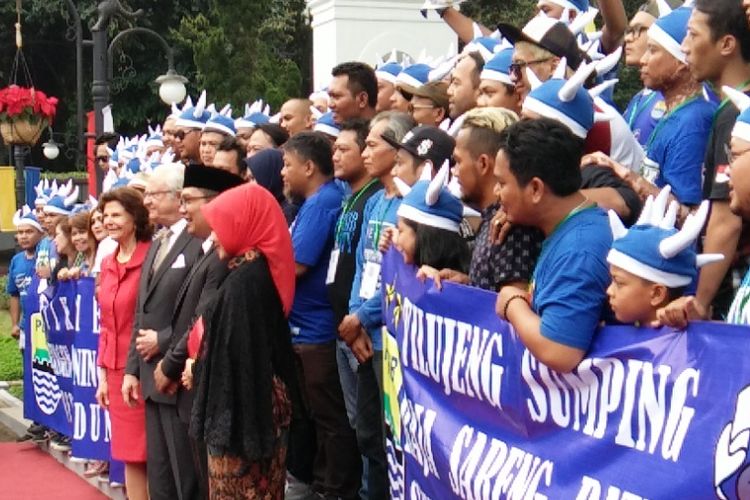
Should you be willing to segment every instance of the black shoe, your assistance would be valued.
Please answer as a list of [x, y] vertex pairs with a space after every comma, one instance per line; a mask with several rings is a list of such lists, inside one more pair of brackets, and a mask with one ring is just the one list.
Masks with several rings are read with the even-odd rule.
[[41, 425], [35, 424], [31, 424], [24, 435], [16, 439], [16, 442], [23, 442], [27, 441], [32, 440], [37, 443], [45, 441], [47, 439], [45, 429]]

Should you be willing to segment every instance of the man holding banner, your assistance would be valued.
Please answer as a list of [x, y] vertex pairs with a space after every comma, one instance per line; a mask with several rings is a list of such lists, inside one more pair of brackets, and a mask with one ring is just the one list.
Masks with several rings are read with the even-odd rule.
[[610, 278], [606, 258], [612, 239], [606, 214], [580, 192], [582, 143], [567, 127], [554, 120], [542, 118], [517, 123], [505, 130], [495, 170], [501, 198], [510, 223], [540, 228], [546, 237], [533, 277], [530, 293], [514, 286], [505, 286], [500, 291], [497, 302], [497, 313], [513, 325], [521, 339], [535, 358], [556, 371], [569, 372], [575, 369], [589, 349], [604, 308]]

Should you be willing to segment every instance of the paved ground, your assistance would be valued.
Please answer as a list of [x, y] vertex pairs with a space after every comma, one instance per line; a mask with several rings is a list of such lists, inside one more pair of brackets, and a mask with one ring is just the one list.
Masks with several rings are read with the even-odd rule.
[[14, 442], [16, 439], [16, 434], [11, 431], [6, 427], [1, 424], [0, 425], [0, 442]]

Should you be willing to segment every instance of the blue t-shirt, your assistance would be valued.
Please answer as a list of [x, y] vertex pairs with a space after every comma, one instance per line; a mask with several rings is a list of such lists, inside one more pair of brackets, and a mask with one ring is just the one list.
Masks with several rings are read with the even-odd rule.
[[703, 165], [707, 143], [716, 107], [714, 103], [708, 102], [701, 96], [697, 96], [677, 107], [662, 118], [652, 134], [646, 147], [647, 156], [641, 168], [641, 175], [660, 188], [670, 184], [674, 196], [683, 204], [696, 205], [702, 201], [703, 173]]
[[53, 239], [48, 236], [44, 236], [38, 243], [36, 253], [36, 268], [47, 266], [51, 269], [50, 270], [54, 269], [57, 263], [57, 257], [58, 257], [55, 245]]
[[383, 349], [381, 328], [383, 324], [381, 304], [381, 286], [379, 277], [375, 294], [367, 300], [361, 296], [362, 283], [366, 264], [369, 262], [381, 265], [382, 255], [378, 248], [380, 236], [386, 227], [395, 227], [397, 220], [397, 213], [402, 198], [394, 197], [389, 198], [385, 196], [385, 190], [380, 190], [369, 199], [364, 209], [362, 230], [356, 254], [356, 270], [351, 292], [349, 307], [350, 313], [356, 314], [363, 326], [370, 335], [374, 350], [379, 351]]
[[634, 96], [629, 103], [623, 116], [628, 124], [634, 136], [641, 146], [645, 147], [654, 129], [659, 121], [665, 114], [666, 108], [662, 94], [657, 91], [653, 91], [649, 89], [643, 89]]
[[[35, 273], [36, 254], [28, 257], [25, 251], [21, 251], [15, 255], [11, 260], [8, 273], [8, 278], [6, 290], [9, 295], [20, 298], [20, 303], [23, 304], [23, 300], [28, 293], [28, 288]], [[25, 332], [24, 316], [22, 312], [19, 327]]]
[[294, 222], [290, 228], [296, 263], [306, 266], [307, 270], [303, 275], [297, 278], [295, 296], [289, 318], [293, 343], [317, 344], [335, 340], [337, 332], [332, 307], [328, 298], [325, 282], [333, 243], [335, 227], [342, 206], [343, 192], [332, 180], [321, 186], [318, 191], [306, 200], [300, 209]]
[[594, 333], [603, 314], [607, 300], [606, 290], [610, 283], [610, 275], [606, 257], [613, 241], [607, 214], [596, 206], [578, 211], [564, 220], [544, 242], [532, 281], [532, 308], [541, 319], [541, 333], [545, 338], [567, 346], [587, 351], [592, 341]]

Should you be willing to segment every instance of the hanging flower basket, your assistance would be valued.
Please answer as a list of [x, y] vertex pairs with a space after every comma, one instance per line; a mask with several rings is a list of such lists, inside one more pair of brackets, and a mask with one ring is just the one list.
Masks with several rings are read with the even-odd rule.
[[58, 99], [54, 97], [49, 97], [43, 92], [30, 87], [21, 87], [17, 85], [11, 85], [0, 90], [0, 134], [6, 144], [33, 145], [37, 142], [44, 128], [50, 125], [56, 113]]

